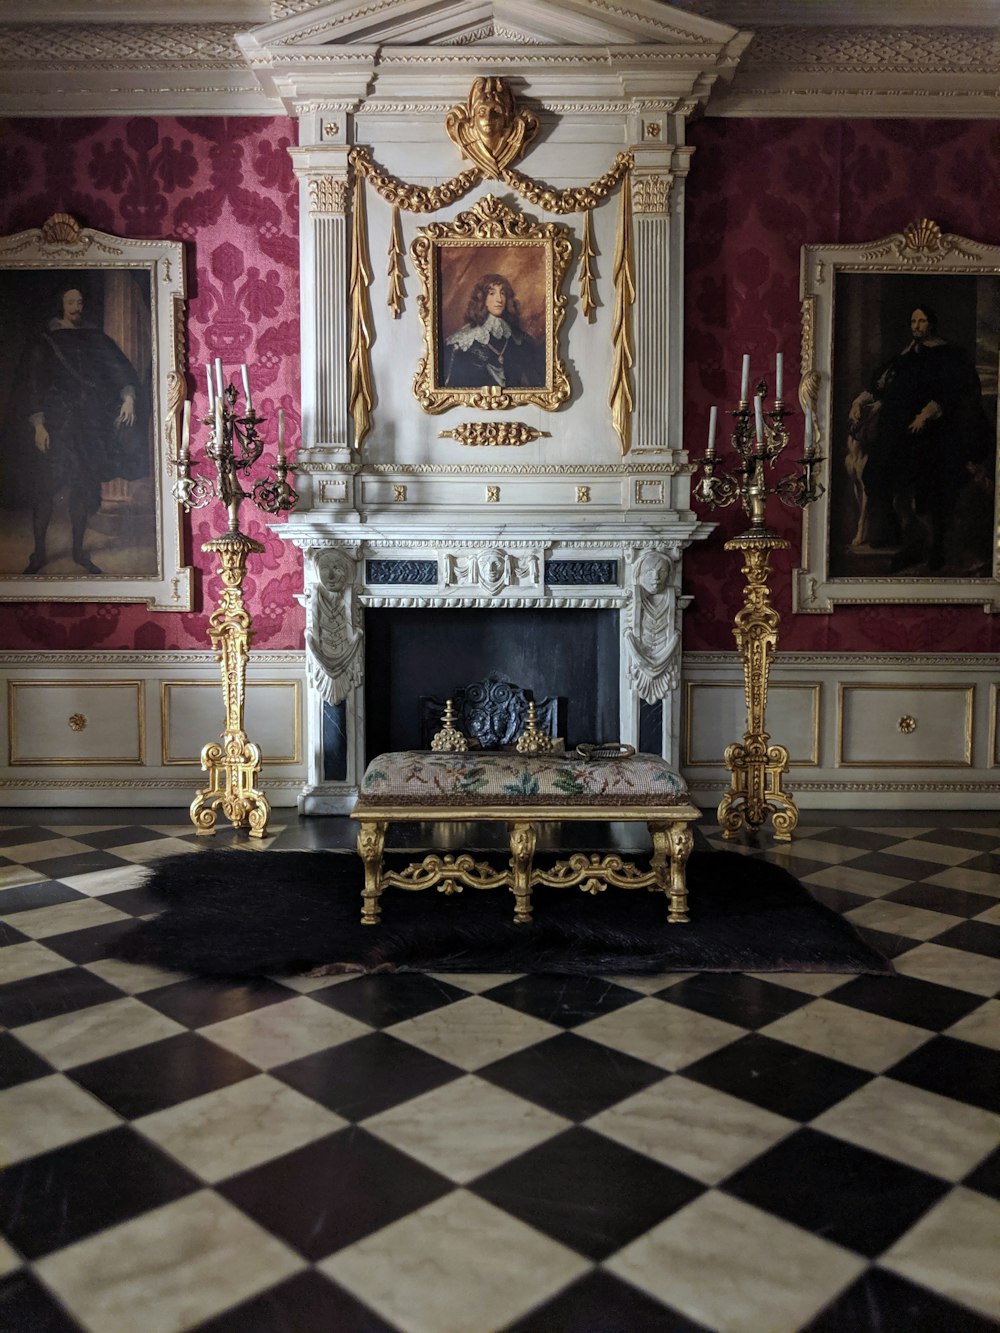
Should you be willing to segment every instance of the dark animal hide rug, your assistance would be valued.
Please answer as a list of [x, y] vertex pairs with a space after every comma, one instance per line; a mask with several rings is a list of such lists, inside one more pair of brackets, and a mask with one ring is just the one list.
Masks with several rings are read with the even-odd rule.
[[[326, 851], [222, 851], [193, 852], [164, 859], [153, 869], [145, 886], [166, 909], [117, 939], [115, 956], [204, 976], [247, 977], [317, 970], [329, 973], [391, 971], [614, 974], [652, 974], [675, 971], [892, 973], [891, 963], [863, 941], [850, 924], [819, 902], [790, 874], [759, 859], [723, 851], [694, 851], [688, 864], [691, 923], [668, 925], [665, 897], [643, 890], [614, 890], [590, 896], [577, 889], [538, 888], [534, 894], [534, 923], [514, 924], [512, 895], [506, 890], [467, 890], [455, 896], [388, 888], [382, 896], [382, 922], [376, 926], [360, 925], [362, 866], [355, 854]], [[392, 857], [401, 867], [413, 857]]]

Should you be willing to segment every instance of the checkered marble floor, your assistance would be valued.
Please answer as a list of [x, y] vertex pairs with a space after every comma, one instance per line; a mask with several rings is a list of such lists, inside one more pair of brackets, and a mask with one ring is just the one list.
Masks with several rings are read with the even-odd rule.
[[[642, 1333], [648, 1331], [916, 1330], [961, 1333], [1000, 1327], [1000, 831], [987, 815], [806, 815], [792, 846], [742, 850], [783, 864], [894, 959], [896, 977], [772, 974], [586, 978], [399, 974], [221, 984], [108, 959], [108, 943], [157, 906], [140, 885], [145, 866], [166, 854], [250, 842], [231, 832], [200, 840], [176, 811], [7, 816], [0, 835], [0, 1329], [18, 1333], [361, 1333]], [[350, 846], [348, 822], [291, 817], [264, 846]]]

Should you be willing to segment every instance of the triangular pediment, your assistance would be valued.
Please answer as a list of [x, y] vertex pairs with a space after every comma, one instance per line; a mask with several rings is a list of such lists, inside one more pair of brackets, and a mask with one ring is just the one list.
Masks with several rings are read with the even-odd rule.
[[319, 0], [292, 0], [274, 7], [285, 15], [253, 29], [253, 44], [260, 48], [344, 46], [505, 45], [611, 46], [725, 44], [737, 35], [736, 29], [655, 0], [409, 0]]

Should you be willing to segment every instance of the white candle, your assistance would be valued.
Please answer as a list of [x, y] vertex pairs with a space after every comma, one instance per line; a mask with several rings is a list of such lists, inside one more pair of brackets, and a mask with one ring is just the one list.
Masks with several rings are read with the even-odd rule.
[[186, 460], [189, 454], [190, 444], [190, 434], [191, 400], [185, 400], [183, 408], [182, 427], [180, 454], [181, 459]]
[[208, 394], [209, 413], [214, 413], [215, 394], [214, 390], [212, 374], [212, 369], [210, 364], [206, 364], [206, 371]]
[[215, 430], [216, 446], [220, 445], [223, 438], [223, 402], [220, 391], [217, 395], [215, 401]]
[[813, 414], [811, 403], [806, 402], [805, 409], [804, 448], [806, 457], [812, 456], [814, 446], [813, 437]]
[[740, 396], [740, 401], [746, 401], [748, 396], [750, 360], [749, 354], [744, 354], [742, 360], [742, 366]]
[[285, 463], [284, 434], [284, 410], [279, 408], [278, 411], [278, 429], [277, 458], [279, 463]]
[[715, 440], [717, 424], [717, 416], [718, 410], [716, 404], [710, 407], [710, 413], [708, 433], [707, 456], [711, 458], [715, 456]]
[[216, 384], [217, 395], [221, 397], [223, 390], [223, 371], [221, 358], [217, 358], [215, 362]]
[[246, 410], [248, 414], [252, 411], [252, 403], [247, 364], [241, 364], [241, 373], [246, 405]]
[[754, 409], [756, 436], [757, 444], [762, 447], [764, 442], [764, 431], [762, 407], [762, 399], [759, 394], [754, 396]]
[[783, 400], [783, 354], [779, 351], [776, 355], [775, 390], [775, 398], [780, 401]]

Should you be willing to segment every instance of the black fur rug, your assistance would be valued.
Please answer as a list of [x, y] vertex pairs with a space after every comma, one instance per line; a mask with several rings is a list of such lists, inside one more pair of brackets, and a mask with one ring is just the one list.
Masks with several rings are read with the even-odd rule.
[[[221, 851], [189, 853], [162, 860], [145, 884], [166, 910], [117, 939], [114, 956], [205, 976], [246, 977], [315, 970], [367, 972], [402, 969], [435, 972], [650, 974], [672, 971], [808, 971], [842, 973], [892, 973], [892, 966], [833, 911], [814, 900], [798, 881], [776, 866], [731, 852], [694, 852], [688, 863], [691, 924], [668, 925], [665, 897], [642, 890], [608, 890], [593, 897], [575, 889], [537, 889], [533, 895], [535, 922], [517, 925], [512, 922], [513, 898], [507, 890], [471, 891], [448, 897], [435, 892], [388, 889], [382, 896], [382, 922], [376, 927], [360, 925], [362, 867], [356, 855], [321, 851]], [[414, 857], [394, 857], [402, 865]]]

